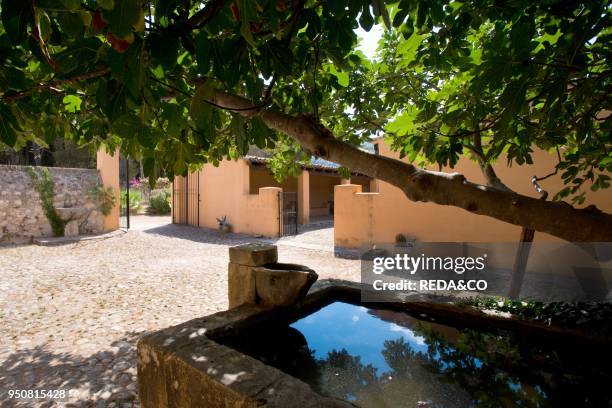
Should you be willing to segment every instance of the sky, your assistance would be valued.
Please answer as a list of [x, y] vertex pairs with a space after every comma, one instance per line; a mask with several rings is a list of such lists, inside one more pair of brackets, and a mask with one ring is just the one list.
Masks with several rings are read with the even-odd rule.
[[382, 25], [378, 24], [373, 26], [371, 30], [367, 32], [360, 27], [354, 31], [360, 39], [360, 43], [358, 49], [362, 51], [369, 59], [373, 59], [378, 45], [378, 42], [381, 37], [383, 33], [383, 29]]

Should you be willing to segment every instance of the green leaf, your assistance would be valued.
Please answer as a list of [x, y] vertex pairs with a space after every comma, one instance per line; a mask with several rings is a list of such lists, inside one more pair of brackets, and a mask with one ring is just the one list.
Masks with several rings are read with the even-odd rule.
[[125, 114], [113, 122], [113, 131], [119, 136], [125, 139], [134, 139], [142, 146], [148, 148], [155, 148], [156, 141], [148, 125], [139, 117], [133, 114]]
[[166, 69], [170, 69], [177, 65], [178, 53], [180, 46], [180, 42], [177, 36], [169, 34], [152, 33], [148, 38], [147, 45], [149, 47], [151, 55], [151, 64], [155, 66], [155, 65], [159, 64]]
[[393, 19], [392, 25], [397, 28], [403, 24], [407, 16], [408, 16], [409, 10], [408, 8], [400, 8], [396, 14], [395, 15]]
[[339, 85], [343, 87], [347, 87], [349, 84], [349, 77], [348, 73], [340, 71], [339, 71], [334, 67], [336, 66], [329, 64], [329, 69], [330, 73], [336, 77]]
[[16, 129], [18, 129], [18, 125], [16, 120], [10, 108], [6, 105], [0, 103], [0, 142], [12, 147], [16, 144], [17, 136]]
[[61, 0], [61, 2], [66, 9], [72, 11], [74, 11], [80, 8], [81, 2], [80, 0]]
[[150, 181], [155, 180], [157, 176], [155, 169], [155, 160], [154, 158], [149, 156], [150, 157], [144, 157], [142, 162], [143, 164], [143, 171], [145, 176], [149, 178]]
[[54, 56], [54, 59], [62, 73], [69, 73], [82, 67], [82, 64], [95, 63], [98, 55], [98, 50], [104, 45], [97, 37], [90, 37], [81, 39], [71, 44], [64, 50]]
[[197, 34], [196, 39], [196, 59], [198, 66], [200, 74], [206, 74], [210, 71], [211, 67], [212, 49], [212, 45], [208, 38], [207, 34], [203, 30]]
[[114, 4], [115, 4], [114, 0], [96, 0], [97, 4], [103, 9], [107, 10], [111, 10], [114, 8]]
[[251, 0], [236, 0], [236, 4], [239, 10], [240, 14], [240, 21], [241, 23], [240, 32], [243, 37], [252, 48], [253, 46], [255, 54], [259, 54], [256, 44], [251, 32], [251, 23], [255, 22], [257, 18], [257, 12], [255, 7], [256, 3]]
[[366, 32], [370, 31], [374, 23], [374, 19], [371, 15], [368, 6], [365, 6], [360, 17], [359, 22], [361, 26]]
[[113, 9], [109, 10], [103, 10], [103, 18], [108, 22], [110, 31], [118, 37], [124, 37], [133, 31], [133, 27], [139, 22], [141, 7], [141, 2], [138, 0], [115, 0]]
[[236, 146], [238, 149], [238, 153], [242, 156], [247, 155], [249, 148], [249, 141], [245, 130], [245, 126], [244, 119], [238, 114], [232, 114], [232, 119], [230, 124], [230, 128], [234, 137], [236, 142]]
[[266, 125], [261, 117], [255, 115], [250, 121], [250, 128], [251, 138], [255, 143], [256, 147], [262, 148], [266, 147], [266, 141], [269, 136], [271, 131]]
[[212, 111], [213, 113], [213, 108], [207, 101], [213, 101], [214, 97], [214, 89], [211, 83], [207, 82], [197, 87], [191, 100], [189, 109], [190, 115], [194, 122], [197, 129], [205, 129], [210, 126], [213, 118]]
[[63, 101], [64, 105], [65, 110], [71, 113], [75, 113], [81, 110], [81, 105], [82, 101], [80, 97], [76, 95], [67, 95], [63, 98], [62, 103]]
[[2, 23], [12, 43], [15, 45], [22, 43], [27, 37], [27, 26], [32, 23], [33, 17], [31, 3], [27, 1], [13, 0], [2, 0], [1, 5], [1, 17]]

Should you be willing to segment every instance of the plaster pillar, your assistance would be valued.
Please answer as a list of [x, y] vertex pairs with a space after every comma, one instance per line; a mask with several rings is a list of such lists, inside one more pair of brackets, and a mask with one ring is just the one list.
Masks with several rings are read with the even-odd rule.
[[119, 228], [120, 212], [120, 188], [119, 165], [119, 151], [114, 152], [114, 154], [109, 154], [102, 146], [97, 152], [97, 168], [101, 176], [102, 183], [105, 188], [110, 187], [113, 189], [115, 196], [115, 205], [108, 216], [104, 216], [104, 231], [112, 231]]
[[298, 223], [304, 225], [309, 223], [310, 213], [310, 198], [309, 189], [310, 185], [309, 178], [309, 173], [307, 170], [303, 170], [298, 177], [298, 184], [297, 188], [298, 192]]
[[376, 179], [371, 179], [369, 183], [369, 192], [379, 192], [379, 187], [378, 180]]

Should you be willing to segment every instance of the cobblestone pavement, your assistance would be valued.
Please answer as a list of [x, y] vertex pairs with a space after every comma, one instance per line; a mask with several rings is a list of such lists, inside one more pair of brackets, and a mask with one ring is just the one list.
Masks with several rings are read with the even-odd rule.
[[[53, 247], [27, 246], [0, 247], [0, 328], [0, 406], [73, 406], [128, 407], [137, 406], [135, 344], [139, 336], [146, 332], [177, 324], [190, 319], [223, 310], [227, 308], [226, 279], [229, 246], [253, 240], [249, 237], [230, 234], [223, 236], [214, 231], [185, 226], [167, 225], [169, 217], [134, 217], [132, 231], [111, 238]], [[330, 228], [308, 230], [301, 235], [304, 245], [300, 246], [300, 236], [278, 240], [280, 261], [304, 264], [316, 270], [321, 278], [341, 278], [355, 280], [359, 278], [359, 261], [334, 258], [331, 250], [333, 233]], [[51, 403], [7, 400], [6, 391], [10, 389], [73, 389], [69, 402]]]

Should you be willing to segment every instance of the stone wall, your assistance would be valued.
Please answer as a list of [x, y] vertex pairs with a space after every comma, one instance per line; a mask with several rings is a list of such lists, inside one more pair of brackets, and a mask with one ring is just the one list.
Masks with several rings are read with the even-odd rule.
[[[26, 166], [10, 166], [0, 165], [0, 244], [30, 242], [34, 237], [53, 236], [52, 228], [43, 212], [38, 194], [33, 187], [31, 179]], [[55, 197], [54, 204], [55, 208], [77, 207], [81, 208], [84, 215], [78, 222], [78, 233], [82, 234], [102, 232], [103, 228], [103, 216], [96, 205], [89, 196], [88, 191], [102, 180], [97, 169], [48, 168], [53, 177], [55, 184]]]

